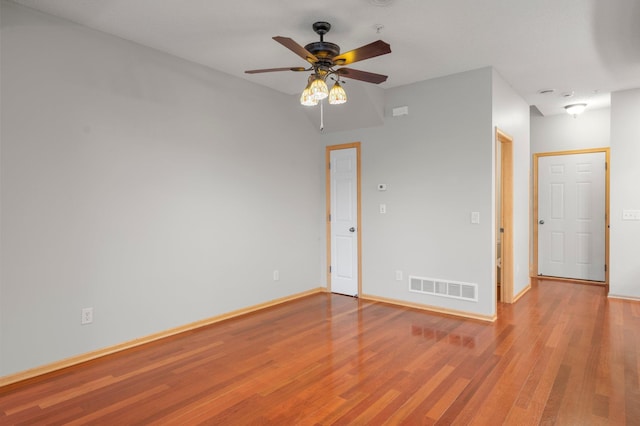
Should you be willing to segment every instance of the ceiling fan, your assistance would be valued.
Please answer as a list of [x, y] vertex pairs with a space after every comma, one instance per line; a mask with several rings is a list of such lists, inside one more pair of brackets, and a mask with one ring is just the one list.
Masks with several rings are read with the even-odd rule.
[[[391, 53], [390, 45], [384, 41], [379, 40], [344, 53], [340, 54], [340, 47], [336, 44], [324, 41], [324, 35], [329, 32], [331, 25], [327, 22], [322, 21], [313, 23], [312, 28], [320, 37], [320, 41], [310, 43], [303, 47], [289, 37], [276, 36], [272, 38], [310, 63], [310, 67], [289, 67], [249, 70], [244, 72], [250, 74], [283, 71], [293, 71], [297, 72], [312, 71], [306, 87], [301, 96], [300, 102], [304, 105], [317, 105], [320, 100], [329, 97], [329, 104], [338, 104], [345, 103], [347, 99], [345, 91], [341, 86], [340, 77], [348, 78], [376, 84], [379, 84], [387, 80], [387, 76], [379, 74], [343, 67], [356, 62], [386, 54]], [[330, 92], [325, 81], [330, 77], [336, 82]]]

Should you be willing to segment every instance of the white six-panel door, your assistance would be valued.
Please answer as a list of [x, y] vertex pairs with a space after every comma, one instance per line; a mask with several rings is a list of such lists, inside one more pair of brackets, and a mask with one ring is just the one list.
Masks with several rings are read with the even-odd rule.
[[358, 238], [357, 167], [357, 155], [356, 148], [330, 150], [330, 184], [331, 266], [331, 292], [354, 296], [358, 295]]
[[538, 275], [600, 281], [605, 281], [605, 236], [606, 156], [604, 152], [544, 156], [538, 157], [538, 257]]

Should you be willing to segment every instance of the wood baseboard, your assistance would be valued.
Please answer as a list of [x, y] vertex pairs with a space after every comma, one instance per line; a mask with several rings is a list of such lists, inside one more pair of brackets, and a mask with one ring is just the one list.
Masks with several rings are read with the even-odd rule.
[[613, 299], [624, 300], [629, 301], [640, 302], [640, 297], [626, 296], [613, 294], [609, 294], [608, 297], [608, 298]]
[[594, 281], [566, 278], [559, 277], [541, 276], [531, 276], [530, 278], [533, 280], [554, 281], [571, 283], [598, 286], [605, 286], [608, 284], [605, 282]]
[[532, 287], [530, 282], [526, 287], [515, 296], [512, 303], [515, 303], [528, 292]]
[[469, 312], [450, 309], [400, 300], [365, 294], [358, 296], [364, 300], [386, 303], [412, 308], [420, 309], [432, 312], [466, 318], [469, 319], [479, 320], [485, 322], [495, 322], [497, 318], [497, 315], [489, 316], [481, 315]]
[[280, 304], [318, 293], [326, 292], [326, 288], [319, 287], [307, 291], [284, 297], [233, 311], [187, 324], [115, 345], [75, 356], [13, 374], [6, 376], [0, 378], [0, 387], [15, 383], [49, 373], [89, 361], [111, 354], [175, 335], [242, 315], [254, 312]]

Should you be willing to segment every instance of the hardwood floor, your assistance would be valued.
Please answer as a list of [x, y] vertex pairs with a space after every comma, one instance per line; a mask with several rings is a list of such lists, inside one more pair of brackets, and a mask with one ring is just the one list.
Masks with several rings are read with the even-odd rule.
[[314, 295], [152, 343], [0, 389], [0, 425], [25, 424], [169, 424], [182, 425], [205, 424], [457, 424], [518, 425], [541, 424], [575, 425], [640, 424], [640, 303], [606, 298], [602, 287], [540, 281], [516, 305], [500, 305], [498, 322], [490, 324], [329, 294]]

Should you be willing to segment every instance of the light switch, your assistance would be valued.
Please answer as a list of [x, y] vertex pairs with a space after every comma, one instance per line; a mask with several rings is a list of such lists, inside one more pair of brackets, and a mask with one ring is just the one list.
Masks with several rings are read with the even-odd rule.
[[625, 209], [627, 210], [623, 210], [623, 212], [622, 219], [626, 221], [640, 221], [640, 210], [633, 210]]
[[379, 206], [379, 210], [380, 214], [386, 214], [386, 204], [380, 204]]
[[404, 115], [408, 115], [408, 106], [400, 106], [402, 107], [397, 107], [392, 109], [392, 116], [395, 117], [401, 116]]
[[474, 224], [479, 224], [480, 222], [480, 213], [478, 212], [471, 212], [471, 223]]

